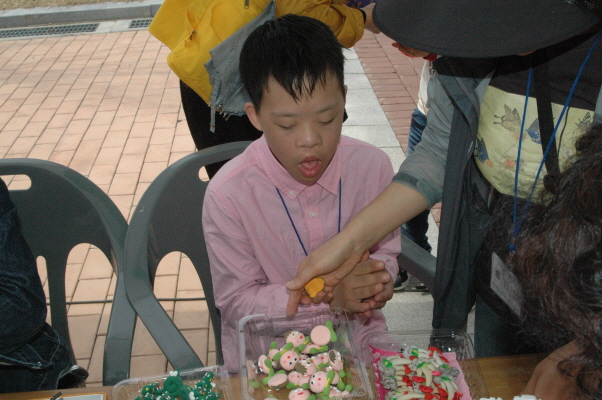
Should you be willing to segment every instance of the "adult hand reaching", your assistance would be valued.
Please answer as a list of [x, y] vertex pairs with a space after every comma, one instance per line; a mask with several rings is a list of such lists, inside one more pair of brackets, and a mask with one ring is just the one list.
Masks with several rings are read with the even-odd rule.
[[[317, 303], [324, 301], [329, 303], [332, 299], [332, 292], [334, 287], [344, 278], [349, 274], [358, 263], [362, 261], [364, 254], [360, 253], [354, 253], [348, 243], [340, 243], [341, 234], [339, 234], [311, 253], [302, 260], [296, 276], [290, 281], [286, 285], [290, 292], [287, 307], [287, 314], [291, 315], [297, 312], [298, 303], [304, 304]], [[304, 292], [304, 286], [315, 277], [320, 277], [324, 279], [324, 289], [311, 300]]]
[[[332, 291], [335, 285], [348, 275], [372, 246], [388, 234], [427, 208], [428, 204], [424, 196], [415, 190], [405, 185], [393, 182], [374, 200], [354, 217], [343, 230], [307, 256], [302, 260], [296, 276], [285, 285], [290, 291], [287, 307], [287, 314], [292, 315], [296, 313], [299, 304], [310, 304], [311, 300], [303, 291], [305, 284], [315, 277], [322, 277], [325, 282], [325, 288], [313, 300], [315, 302], [332, 300]], [[386, 292], [374, 298], [377, 303], [384, 304], [391, 293]]]

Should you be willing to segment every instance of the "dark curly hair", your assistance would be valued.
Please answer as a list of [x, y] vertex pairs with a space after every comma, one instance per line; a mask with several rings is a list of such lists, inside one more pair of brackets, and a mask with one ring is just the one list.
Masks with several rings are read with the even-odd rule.
[[576, 394], [581, 398], [602, 399], [602, 154], [602, 124], [589, 129], [576, 143], [576, 154], [555, 182], [555, 187], [542, 193], [539, 202], [531, 206], [517, 241], [519, 247], [509, 261], [522, 287], [523, 301], [521, 317], [526, 329], [534, 333], [543, 341], [554, 347], [560, 347], [572, 339], [582, 351], [558, 364], [560, 372], [574, 377], [582, 393]]

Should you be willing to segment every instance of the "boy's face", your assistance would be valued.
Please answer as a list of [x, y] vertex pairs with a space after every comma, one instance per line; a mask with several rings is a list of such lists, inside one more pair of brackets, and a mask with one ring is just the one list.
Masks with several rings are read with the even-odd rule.
[[298, 181], [307, 185], [312, 185], [320, 178], [326, 169], [335, 153], [340, 139], [344, 114], [346, 87], [344, 94], [334, 75], [329, 75], [324, 86], [318, 82], [312, 95], [302, 97], [297, 103], [284, 88], [271, 78], [263, 97], [259, 113], [251, 103], [247, 103], [244, 108], [250, 120], [257, 129], [262, 131], [273, 154], [289, 173]]

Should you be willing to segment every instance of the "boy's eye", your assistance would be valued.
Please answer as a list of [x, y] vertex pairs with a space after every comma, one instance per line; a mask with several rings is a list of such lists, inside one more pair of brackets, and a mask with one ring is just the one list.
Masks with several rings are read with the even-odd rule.
[[327, 121], [321, 122], [319, 123], [322, 125], [328, 125], [333, 122], [335, 118], [333, 116], [333, 118]]
[[279, 125], [278, 125], [281, 129], [286, 130], [292, 130], [294, 126], [294, 125], [287, 126]]

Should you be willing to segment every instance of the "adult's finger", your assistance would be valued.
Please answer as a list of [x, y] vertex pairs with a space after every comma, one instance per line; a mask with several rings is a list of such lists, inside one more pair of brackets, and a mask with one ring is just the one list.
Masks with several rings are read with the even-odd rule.
[[286, 311], [287, 315], [291, 316], [296, 314], [298, 307], [299, 304], [303, 295], [303, 291], [302, 289], [300, 290], [291, 290], [289, 293], [289, 297], [288, 299]]
[[334, 286], [340, 282], [343, 278], [349, 274], [362, 258], [362, 255], [354, 254], [341, 264], [327, 256], [326, 258], [320, 258], [319, 249], [302, 260], [296, 276], [291, 280], [286, 283], [286, 287], [290, 290], [297, 290], [301, 289], [312, 279], [318, 276], [324, 277], [325, 285]]

